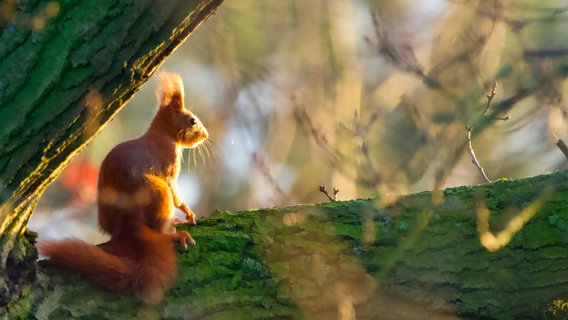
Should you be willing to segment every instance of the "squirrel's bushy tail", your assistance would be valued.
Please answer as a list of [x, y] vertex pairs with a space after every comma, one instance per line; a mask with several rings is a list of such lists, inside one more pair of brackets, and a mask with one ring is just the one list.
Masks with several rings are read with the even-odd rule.
[[171, 286], [176, 274], [176, 259], [171, 238], [167, 235], [155, 231], [141, 224], [132, 230], [128, 239], [111, 239], [108, 243], [98, 246], [91, 245], [76, 239], [71, 239], [59, 241], [45, 241], [38, 244], [39, 252], [50, 259], [53, 263], [75, 271], [88, 280], [99, 284], [111, 290], [130, 292], [148, 304], [154, 304], [160, 302], [166, 290]]

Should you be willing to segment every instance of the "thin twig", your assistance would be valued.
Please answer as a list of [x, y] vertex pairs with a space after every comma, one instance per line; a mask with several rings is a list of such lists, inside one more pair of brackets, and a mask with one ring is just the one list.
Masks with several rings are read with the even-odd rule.
[[378, 43], [379, 53], [390, 63], [407, 72], [413, 73], [421, 79], [426, 86], [433, 88], [440, 89], [441, 85], [438, 81], [427, 74], [421, 66], [417, 59], [411, 46], [396, 44], [390, 40], [387, 30], [384, 27], [379, 13], [376, 9], [370, 12]]
[[470, 127], [466, 127], [467, 132], [468, 148], [472, 159], [472, 163], [475, 165], [479, 172], [488, 184], [491, 181], [487, 176], [483, 168], [478, 161], [472, 146], [471, 133], [471, 129]]
[[498, 84], [496, 80], [494, 80], [494, 81], [491, 93], [487, 95], [486, 94], [487, 100], [486, 107], [484, 111], [486, 114], [490, 107], [492, 102], [496, 95], [496, 91], [498, 86]]
[[559, 139], [554, 135], [551, 136], [555, 139], [556, 146], [561, 150], [564, 155], [568, 158], [568, 148], [564, 141], [561, 139]]
[[552, 48], [548, 49], [544, 49], [530, 50], [528, 49], [524, 50], [523, 55], [526, 58], [555, 58], [564, 57], [568, 56], [568, 49], [564, 48]]
[[[493, 85], [493, 86], [490, 94], [486, 95], [487, 101], [485, 109], [483, 113], [486, 114], [490, 108], [493, 101], [496, 96], [496, 92], [498, 85], [497, 81], [495, 79]], [[505, 121], [509, 120], [510, 116], [498, 117], [496, 115], [495, 120], [500, 120]]]
[[322, 153], [326, 156], [333, 165], [339, 168], [345, 156], [340, 153], [329, 141], [325, 135], [320, 131], [322, 130], [317, 129], [313, 121], [304, 108], [296, 107], [294, 114], [296, 119], [307, 136], [312, 137], [316, 145], [317, 145], [323, 149], [324, 153]]
[[339, 189], [338, 188], [334, 188], [333, 191], [333, 197], [331, 196], [327, 190], [325, 185], [320, 185], [319, 187], [319, 191], [323, 193], [331, 202], [333, 202], [337, 201], [337, 195], [339, 191]]
[[257, 153], [253, 153], [253, 160], [256, 165], [256, 167], [259, 171], [269, 182], [272, 186], [276, 192], [278, 194], [288, 203], [292, 202], [292, 197], [285, 192], [279, 184], [276, 178], [272, 175], [268, 166], [261, 155]]

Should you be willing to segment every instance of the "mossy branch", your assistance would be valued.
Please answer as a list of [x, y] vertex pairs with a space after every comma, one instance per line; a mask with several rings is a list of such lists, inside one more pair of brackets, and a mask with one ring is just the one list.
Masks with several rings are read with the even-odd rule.
[[[491, 319], [545, 318], [561, 319], [567, 315], [568, 271], [568, 212], [568, 171], [512, 181], [503, 180], [480, 186], [469, 186], [444, 190], [442, 204], [432, 204], [432, 192], [410, 194], [383, 208], [376, 199], [331, 202], [283, 208], [254, 210], [236, 213], [224, 212], [200, 220], [190, 230], [198, 245], [179, 252], [180, 267], [178, 280], [161, 306], [147, 309], [128, 295], [105, 292], [64, 271], [46, 266], [40, 268], [41, 280], [30, 292], [43, 297], [33, 310], [35, 316], [40, 314], [55, 318], [72, 316], [102, 319], [132, 318], [150, 314], [155, 318], [172, 319], [348, 319], [433, 319], [478, 318]], [[501, 247], [493, 247], [486, 236], [495, 234], [502, 242], [504, 233], [510, 234]], [[521, 217], [520, 226], [514, 222]], [[513, 224], [515, 230], [507, 231]]]

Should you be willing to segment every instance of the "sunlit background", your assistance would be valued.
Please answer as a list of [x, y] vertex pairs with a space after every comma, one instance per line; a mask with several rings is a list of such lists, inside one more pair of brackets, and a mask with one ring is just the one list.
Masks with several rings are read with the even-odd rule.
[[[562, 168], [566, 160], [556, 147], [552, 135], [565, 139], [568, 132], [565, 121], [567, 88], [563, 78], [555, 78], [568, 55], [568, 15], [565, 1], [470, 1], [416, 0], [396, 1], [330, 0], [241, 0], [226, 2], [160, 69], [181, 74], [185, 82], [186, 106], [200, 118], [210, 132], [210, 143], [207, 148], [185, 153], [179, 184], [182, 199], [201, 217], [217, 210], [235, 210], [328, 201], [318, 186], [325, 185], [329, 193], [336, 187], [338, 200], [372, 197], [387, 199], [409, 192], [484, 182], [467, 149], [466, 127], [472, 126], [472, 146], [489, 179], [514, 178], [539, 174]], [[44, 238], [62, 238], [73, 236], [95, 243], [107, 239], [97, 228], [95, 198], [98, 167], [109, 150], [120, 142], [140, 136], [147, 128], [156, 110], [155, 81], [151, 79], [121, 112], [46, 191], [28, 226]], [[521, 100], [499, 120], [477, 131], [474, 123], [501, 102], [527, 88], [536, 92]]]

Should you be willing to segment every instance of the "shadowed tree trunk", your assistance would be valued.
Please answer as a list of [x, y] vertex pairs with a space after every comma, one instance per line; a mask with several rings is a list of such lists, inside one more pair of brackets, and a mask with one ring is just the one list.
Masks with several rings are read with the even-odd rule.
[[81, 1], [64, 0], [60, 1], [33, 0], [29, 1], [4, 1], [0, 3], [0, 249], [0, 311], [14, 299], [19, 297], [27, 284], [34, 280], [35, 271], [29, 265], [36, 257], [25, 227], [41, 193], [63, 168], [122, 107], [170, 54], [184, 41], [195, 28], [214, 12], [223, 0], [163, 0], [117, 1], [113, 0]]

